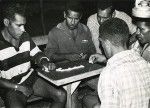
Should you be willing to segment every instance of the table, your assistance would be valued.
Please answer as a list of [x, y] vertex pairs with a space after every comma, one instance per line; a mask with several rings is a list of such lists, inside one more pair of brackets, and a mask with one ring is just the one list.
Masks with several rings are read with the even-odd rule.
[[104, 66], [105, 65], [95, 64], [91, 64], [87, 62], [89, 61], [78, 61], [74, 62], [65, 63], [56, 64], [57, 69], [58, 68], [61, 67], [65, 69], [69, 67], [79, 66], [80, 65], [84, 65], [85, 67], [83, 68], [65, 72], [59, 72], [55, 71], [55, 70], [48, 73], [45, 72], [39, 69], [37, 71], [39, 76], [40, 76], [54, 84], [58, 86], [66, 86], [67, 94], [67, 105], [66, 103], [67, 108], [71, 108], [72, 107], [71, 98], [72, 89], [72, 85], [76, 84], [76, 87], [75, 86], [74, 91], [75, 89], [77, 86], [77, 81], [80, 81], [86, 78], [91, 77], [97, 75], [99, 75], [102, 70]]

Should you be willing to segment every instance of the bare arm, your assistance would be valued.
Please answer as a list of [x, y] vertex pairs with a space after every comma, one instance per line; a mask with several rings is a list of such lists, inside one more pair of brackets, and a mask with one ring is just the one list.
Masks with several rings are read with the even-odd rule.
[[11, 82], [7, 80], [6, 79], [0, 78], [0, 87], [4, 89], [6, 88], [7, 89], [11, 89], [16, 91], [16, 90], [21, 92], [25, 95], [28, 96], [30, 96], [33, 92], [32, 88], [27, 87], [17, 84]]
[[1, 88], [14, 89], [15, 91], [17, 84], [13, 83], [9, 82], [11, 81], [5, 80], [7, 79], [0, 78], [0, 86]]

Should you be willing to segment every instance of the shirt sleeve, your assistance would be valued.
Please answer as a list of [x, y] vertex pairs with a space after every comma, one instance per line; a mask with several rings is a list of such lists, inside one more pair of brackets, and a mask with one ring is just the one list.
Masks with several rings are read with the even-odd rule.
[[46, 58], [48, 62], [49, 60], [46, 56], [39, 48], [33, 41], [30, 37], [30, 55], [32, 59], [33, 62], [34, 60], [35, 64], [39, 64], [41, 61], [41, 60], [45, 58], [45, 60]]
[[104, 70], [101, 74], [99, 79], [98, 86], [98, 93], [101, 103], [101, 104], [100, 108], [119, 108], [120, 101], [119, 100], [119, 91], [118, 93], [117, 88], [115, 84], [114, 80], [111, 75], [111, 72], [108, 73], [108, 72]]
[[53, 31], [50, 31], [48, 35], [48, 41], [45, 51], [45, 53], [49, 59], [52, 59], [52, 55], [56, 53], [59, 49], [58, 45], [57, 38], [54, 34]]
[[38, 53], [42, 51], [38, 48], [38, 47], [33, 41], [30, 37], [30, 56], [33, 57]]
[[98, 22], [96, 24], [96, 20], [95, 15], [93, 15], [89, 17], [87, 21], [87, 26], [89, 27], [91, 34], [92, 40], [94, 44], [97, 54], [98, 53], [102, 54], [102, 52], [100, 48], [99, 47], [99, 39], [98, 41], [99, 34], [98, 29], [99, 29], [98, 25], [99, 27]]
[[132, 18], [130, 16], [123, 12], [120, 12], [120, 16], [119, 14], [120, 19], [124, 20], [127, 24], [128, 25], [130, 34], [132, 34], [136, 32], [137, 28], [137, 26], [136, 25], [132, 23]]
[[96, 53], [96, 50], [94, 44], [92, 40], [91, 33], [88, 27], [87, 29], [87, 33], [89, 36], [89, 48], [88, 46], [90, 54], [90, 55]]

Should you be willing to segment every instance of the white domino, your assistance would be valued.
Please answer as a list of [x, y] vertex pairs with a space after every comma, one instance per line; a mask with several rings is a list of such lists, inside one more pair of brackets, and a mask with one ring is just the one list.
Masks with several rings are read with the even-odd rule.
[[84, 66], [82, 65], [78, 66], [75, 66], [71, 68], [70, 67], [66, 69], [58, 68], [57, 67], [56, 71], [61, 72], [68, 71], [72, 71], [72, 70], [84, 68]]

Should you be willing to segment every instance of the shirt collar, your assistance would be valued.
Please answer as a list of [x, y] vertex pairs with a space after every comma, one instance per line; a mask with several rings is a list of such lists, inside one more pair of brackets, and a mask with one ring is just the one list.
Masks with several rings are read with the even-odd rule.
[[[58, 24], [57, 27], [58, 28], [64, 30], [68, 30], [69, 32], [69, 29], [66, 24], [66, 20], [64, 20], [64, 21]], [[81, 27], [81, 24], [79, 22], [77, 29]]]
[[[121, 61], [125, 60], [129, 57], [131, 56], [128, 55], [133, 55], [133, 57], [135, 53], [137, 55], [138, 53], [139, 57], [141, 55], [137, 52], [131, 49], [132, 50], [128, 50], [122, 51], [116, 54], [109, 59], [108, 60], [107, 64], [114, 64], [114, 60], [116, 62], [117, 61]], [[129, 59], [130, 59], [131, 58], [129, 58]]]
[[[66, 24], [66, 20], [64, 20], [64, 21], [58, 24], [57, 27], [59, 29], [65, 31], [65, 33], [70, 34], [70, 30], [67, 26]], [[79, 35], [80, 34], [82, 33], [84, 28], [82, 24], [79, 22], [78, 25], [77, 30]]]

